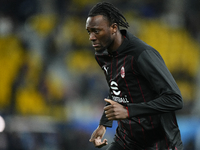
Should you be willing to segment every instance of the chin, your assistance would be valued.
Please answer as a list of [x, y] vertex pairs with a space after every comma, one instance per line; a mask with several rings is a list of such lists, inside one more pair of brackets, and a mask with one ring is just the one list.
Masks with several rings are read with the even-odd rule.
[[101, 51], [101, 49], [99, 48], [94, 48], [95, 51]]
[[95, 51], [100, 51], [104, 49], [101, 48], [94, 48]]
[[97, 47], [99, 48], [94, 48], [96, 52], [97, 51], [103, 51], [107, 48], [103, 47]]

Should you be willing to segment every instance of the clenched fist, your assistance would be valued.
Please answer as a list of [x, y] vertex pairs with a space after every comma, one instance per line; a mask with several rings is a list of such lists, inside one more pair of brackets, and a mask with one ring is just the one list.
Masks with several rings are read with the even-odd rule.
[[108, 119], [109, 120], [120, 120], [128, 118], [128, 112], [125, 106], [122, 105], [114, 101], [109, 99], [106, 99], [104, 100], [112, 105], [105, 106], [104, 109], [106, 116]]

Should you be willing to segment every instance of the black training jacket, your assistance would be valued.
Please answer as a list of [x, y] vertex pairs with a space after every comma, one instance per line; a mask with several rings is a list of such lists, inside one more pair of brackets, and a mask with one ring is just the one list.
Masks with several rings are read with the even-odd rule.
[[[110, 88], [109, 98], [125, 106], [126, 106], [130, 118], [118, 121], [118, 126], [116, 130], [115, 141], [127, 149], [134, 150], [146, 150], [150, 149], [161, 150], [182, 150], [182, 143], [180, 133], [175, 115], [175, 111], [183, 107], [182, 97], [179, 89], [173, 77], [167, 68], [159, 52], [144, 42], [125, 30], [121, 30], [122, 35], [124, 36], [124, 40], [120, 47], [116, 51], [109, 53], [105, 50], [99, 52], [95, 52], [95, 58], [105, 74], [107, 82]], [[106, 117], [104, 112], [100, 121], [100, 125], [103, 125], [107, 127], [112, 127], [112, 121], [109, 121]]]

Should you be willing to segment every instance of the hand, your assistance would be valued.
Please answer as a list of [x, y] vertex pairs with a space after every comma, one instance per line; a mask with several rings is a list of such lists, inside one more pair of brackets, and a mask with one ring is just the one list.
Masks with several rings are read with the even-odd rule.
[[100, 148], [108, 144], [107, 139], [104, 139], [103, 142], [101, 140], [103, 137], [106, 131], [106, 130], [105, 126], [101, 125], [99, 126], [98, 127], [93, 133], [91, 136], [90, 140], [88, 141], [92, 142], [94, 142], [92, 143], [96, 146], [94, 147]]
[[105, 106], [104, 109], [106, 116], [108, 119], [109, 120], [119, 120], [128, 118], [128, 113], [126, 108], [124, 108], [126, 107], [114, 101], [109, 99], [106, 99], [104, 100], [112, 105]]

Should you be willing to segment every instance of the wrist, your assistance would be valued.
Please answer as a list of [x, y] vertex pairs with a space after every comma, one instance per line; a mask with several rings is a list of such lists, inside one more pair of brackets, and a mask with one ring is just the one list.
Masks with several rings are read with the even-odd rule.
[[99, 128], [102, 128], [106, 130], [106, 126], [102, 125], [99, 125]]

